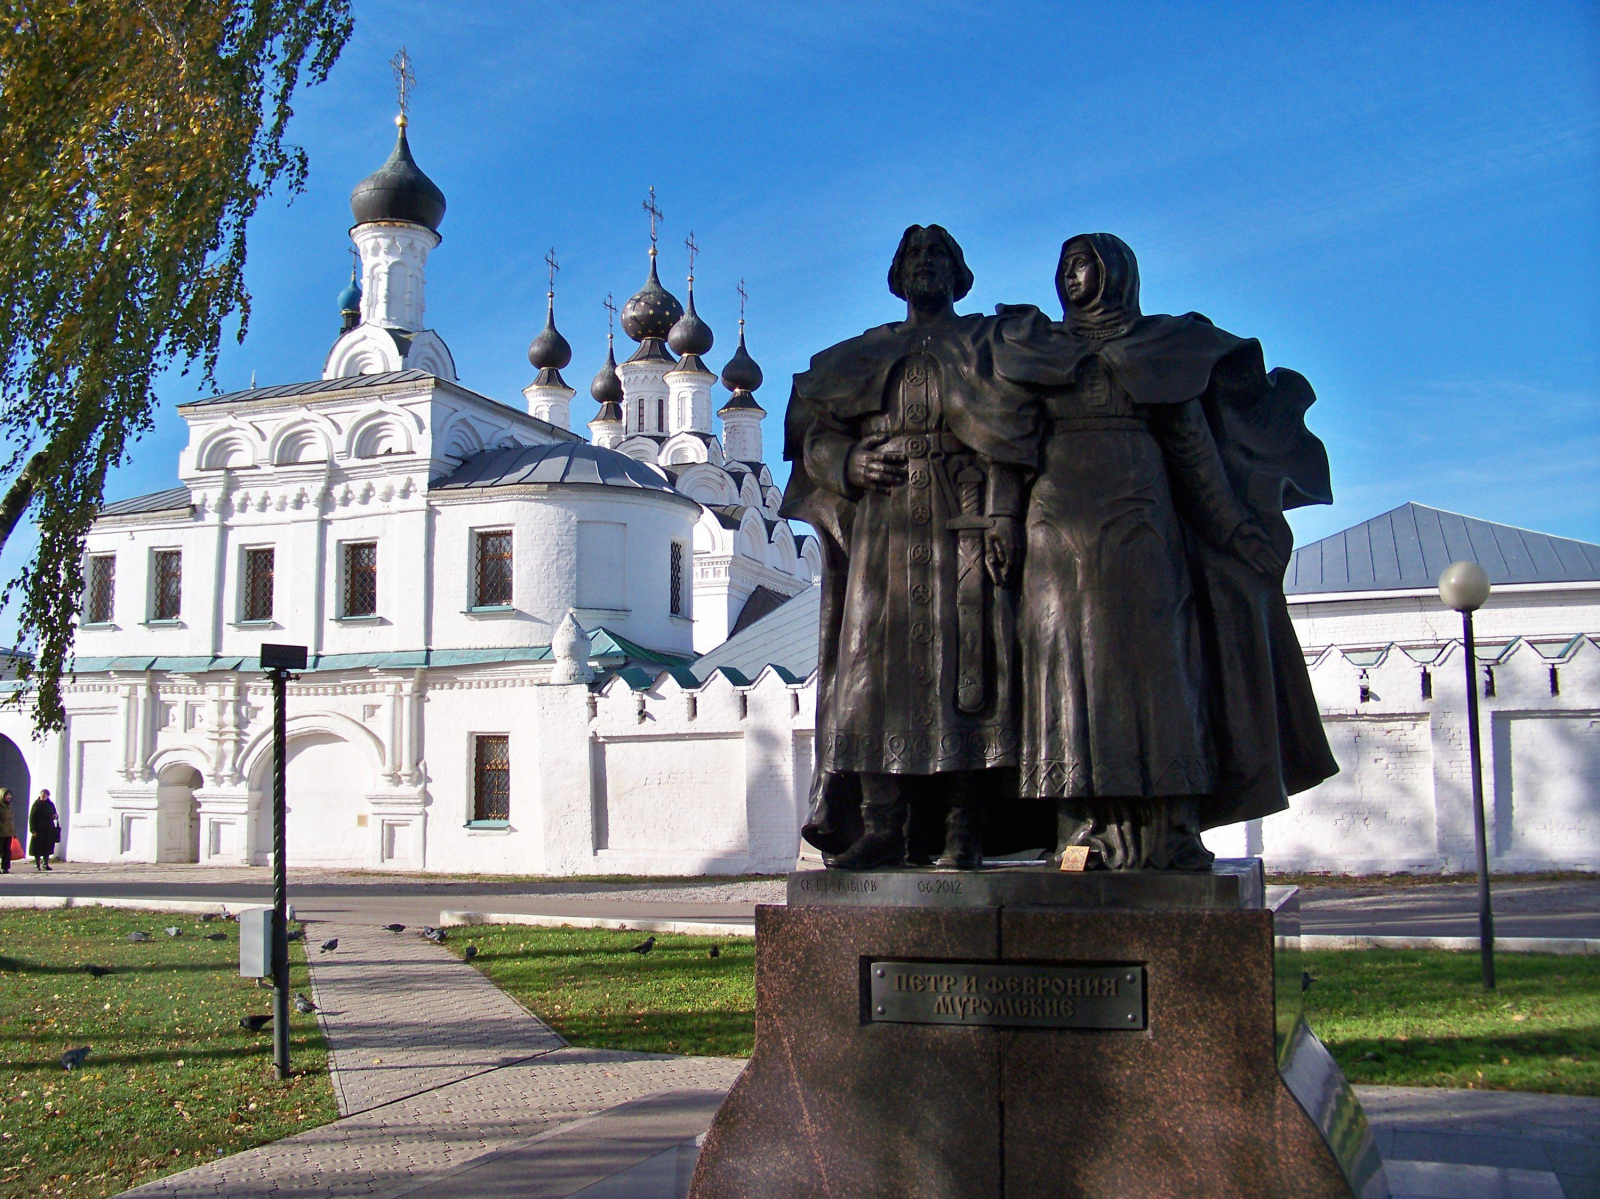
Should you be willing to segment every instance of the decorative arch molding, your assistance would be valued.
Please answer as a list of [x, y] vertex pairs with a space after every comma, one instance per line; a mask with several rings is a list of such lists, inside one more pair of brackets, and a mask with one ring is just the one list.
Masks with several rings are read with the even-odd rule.
[[390, 404], [383, 404], [375, 410], [363, 416], [352, 425], [347, 437], [345, 456], [360, 459], [367, 459], [415, 452], [415, 418], [409, 413]]
[[662, 448], [660, 459], [669, 465], [687, 465], [707, 463], [709, 459], [709, 453], [706, 443], [698, 437], [689, 433], [681, 433], [668, 440]]
[[739, 502], [753, 508], [760, 509], [764, 507], [761, 489], [756, 480], [750, 475], [745, 475], [741, 484]]
[[202, 747], [190, 744], [180, 744], [159, 750], [151, 756], [146, 765], [151, 775], [158, 778], [161, 774], [175, 766], [183, 766], [195, 770], [203, 780], [213, 771], [209, 756]]
[[654, 466], [658, 464], [660, 451], [657, 443], [649, 437], [635, 435], [614, 448], [620, 452], [641, 462]]
[[785, 523], [780, 522], [771, 538], [771, 565], [788, 574], [794, 575], [797, 556], [795, 541], [792, 531]]
[[423, 330], [413, 335], [409, 348], [404, 356], [404, 369], [422, 370], [439, 378], [453, 382], [457, 379], [453, 356], [441, 337], [432, 330]]
[[200, 444], [195, 456], [196, 468], [203, 470], [226, 470], [250, 468], [258, 464], [259, 437], [244, 424], [230, 423], [208, 434]]
[[701, 463], [689, 467], [680, 472], [676, 484], [676, 489], [705, 505], [719, 505], [739, 502], [737, 491], [730, 476], [721, 468], [708, 463]]
[[[377, 735], [353, 718], [331, 711], [316, 711], [290, 716], [287, 721], [287, 739], [289, 743], [316, 734], [330, 735], [365, 749], [370, 757], [374, 779], [381, 773], [384, 763], [384, 745]], [[271, 761], [272, 730], [267, 729], [255, 736], [246, 746], [240, 758], [240, 772], [243, 778], [252, 785], [258, 771]], [[372, 788], [360, 787], [362, 793]]]
[[465, 416], [458, 416], [435, 438], [435, 443], [444, 447], [440, 457], [463, 460], [486, 449], [484, 436], [471, 419]]
[[274, 431], [268, 446], [268, 459], [274, 466], [283, 466], [326, 462], [332, 459], [338, 430], [329, 419], [322, 415], [313, 413], [287, 422]]
[[738, 548], [739, 552], [759, 562], [766, 563], [768, 543], [765, 522], [754, 512], [747, 509], [740, 523]]
[[392, 336], [387, 331], [375, 326], [364, 324], [344, 335], [335, 343], [324, 366], [323, 378], [328, 379], [394, 372], [405, 369], [405, 364]]

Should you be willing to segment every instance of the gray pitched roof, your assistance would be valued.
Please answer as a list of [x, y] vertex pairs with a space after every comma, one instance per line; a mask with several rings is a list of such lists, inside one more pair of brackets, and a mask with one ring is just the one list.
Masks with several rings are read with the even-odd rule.
[[583, 442], [560, 442], [551, 444], [490, 450], [471, 456], [449, 474], [430, 484], [431, 491], [533, 484], [585, 484], [635, 488], [679, 495], [668, 480], [645, 464], [622, 453]]
[[219, 404], [265, 400], [429, 381], [435, 378], [430, 372], [416, 369], [401, 371], [349, 376], [246, 389], [200, 399], [180, 404], [180, 408], [198, 407]]
[[798, 678], [805, 679], [814, 671], [817, 662], [821, 588], [813, 584], [694, 662], [691, 669], [703, 683], [718, 668], [733, 670], [753, 681], [768, 664], [783, 668]]
[[1436, 587], [1439, 575], [1452, 562], [1465, 559], [1480, 564], [1494, 585], [1600, 580], [1600, 545], [1553, 536], [1410, 503], [1294, 551], [1285, 576], [1285, 590], [1288, 595], [1338, 592], [1422, 589]]
[[191, 493], [185, 485], [129, 498], [102, 505], [99, 516], [115, 516], [190, 509], [191, 505]]

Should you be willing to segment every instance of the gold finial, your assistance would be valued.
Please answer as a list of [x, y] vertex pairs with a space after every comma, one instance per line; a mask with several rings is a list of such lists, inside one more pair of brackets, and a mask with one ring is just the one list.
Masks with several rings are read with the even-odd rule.
[[652, 184], [649, 189], [649, 198], [641, 205], [650, 216], [650, 226], [651, 246], [650, 253], [653, 259], [657, 253], [657, 240], [658, 236], [657, 223], [664, 221], [664, 217], [656, 204], [655, 189]]
[[404, 129], [408, 123], [408, 115], [410, 95], [416, 84], [411, 62], [406, 49], [403, 45], [390, 62], [396, 84], [399, 112], [395, 123]]

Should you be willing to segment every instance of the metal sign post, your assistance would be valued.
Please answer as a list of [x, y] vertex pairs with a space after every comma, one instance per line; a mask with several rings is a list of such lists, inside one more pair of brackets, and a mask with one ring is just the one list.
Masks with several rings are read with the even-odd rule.
[[289, 982], [286, 875], [286, 687], [292, 671], [306, 669], [307, 647], [267, 644], [261, 645], [260, 668], [271, 676], [273, 691], [273, 902], [271, 958], [274, 993], [273, 1016], [273, 1057], [275, 1078], [282, 1080], [290, 1077], [289, 1044]]

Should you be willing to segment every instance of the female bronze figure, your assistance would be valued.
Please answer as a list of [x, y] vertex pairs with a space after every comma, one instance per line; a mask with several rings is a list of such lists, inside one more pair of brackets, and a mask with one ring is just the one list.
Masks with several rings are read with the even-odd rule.
[[1292, 542], [1283, 509], [1331, 499], [1325, 450], [1302, 422], [1313, 395], [1304, 378], [1286, 370], [1265, 371], [1259, 344], [1224, 333], [1200, 315], [1142, 316], [1137, 261], [1127, 245], [1110, 234], [1088, 234], [1065, 242], [1056, 273], [1065, 320], [1052, 324], [1034, 309], [1003, 309], [995, 373], [1032, 391], [1046, 430], [1039, 474], [1027, 509], [1025, 557], [1018, 616], [1022, 692], [1021, 795], [1056, 800], [1058, 848], [1088, 846], [1092, 865], [1115, 869], [1208, 870], [1212, 859], [1198, 836], [1206, 828], [1269, 814], [1286, 806], [1286, 796], [1336, 773], [1282, 593], [1282, 571]]

